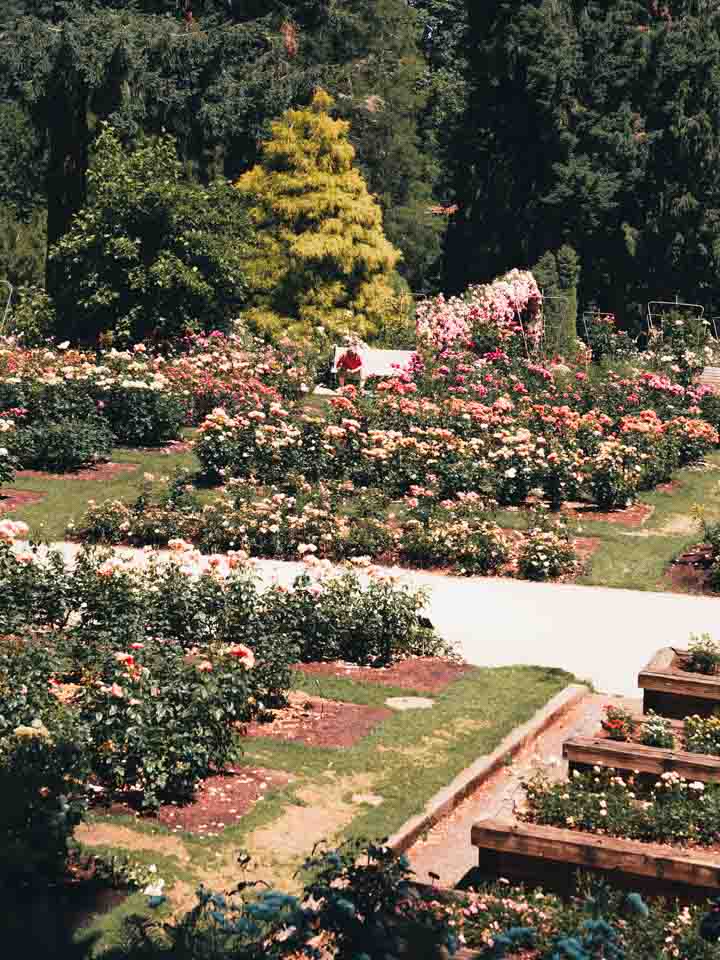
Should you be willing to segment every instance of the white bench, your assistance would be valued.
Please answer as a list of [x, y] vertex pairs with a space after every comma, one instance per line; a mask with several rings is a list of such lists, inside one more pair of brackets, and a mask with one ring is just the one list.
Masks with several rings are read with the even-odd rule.
[[[391, 377], [400, 375], [416, 354], [416, 351], [404, 350], [388, 350], [369, 348], [365, 348], [357, 350], [362, 362], [360, 370], [361, 382], [371, 376], [382, 377]], [[337, 365], [340, 358], [349, 348], [343, 347], [335, 347], [332, 369], [333, 373], [337, 373]]]

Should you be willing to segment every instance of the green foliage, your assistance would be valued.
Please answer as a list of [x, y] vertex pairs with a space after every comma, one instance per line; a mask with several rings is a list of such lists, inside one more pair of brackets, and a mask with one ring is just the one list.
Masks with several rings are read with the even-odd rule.
[[248, 690], [246, 672], [240, 657], [233, 652], [240, 647], [196, 646], [188, 653], [181, 645], [153, 642], [149, 637], [138, 651], [110, 655], [101, 668], [102, 681], [86, 685], [80, 704], [80, 719], [88, 728], [87, 760], [98, 783], [113, 791], [131, 785], [138, 793], [144, 807], [155, 807], [163, 800], [191, 800], [198, 780], [214, 769], [221, 770], [239, 751], [234, 725], [246, 715]]
[[528, 807], [523, 816], [528, 822], [552, 826], [570, 827], [582, 831], [651, 842], [685, 845], [693, 843], [708, 847], [715, 843], [720, 822], [720, 787], [716, 784], [704, 784], [698, 781], [688, 782], [675, 773], [663, 773], [656, 782], [644, 787], [631, 776], [624, 779], [613, 769], [596, 768], [586, 773], [575, 772], [567, 782], [550, 783], [538, 776], [526, 785]]
[[107, 425], [100, 417], [92, 416], [85, 419], [63, 419], [46, 423], [38, 421], [21, 426], [10, 435], [9, 443], [11, 451], [23, 469], [46, 470], [52, 472], [70, 472], [87, 465], [109, 460], [113, 442], [113, 437]]
[[332, 98], [322, 90], [316, 93], [309, 109], [288, 111], [272, 125], [272, 138], [265, 143], [262, 162], [240, 178], [235, 186], [249, 201], [251, 218], [257, 234], [257, 246], [246, 254], [246, 269], [252, 304], [245, 316], [254, 329], [278, 337], [285, 332], [302, 338], [327, 332], [333, 338], [351, 328], [364, 336], [374, 333], [394, 305], [393, 276], [399, 254], [383, 235], [381, 210], [369, 193], [361, 174], [352, 166], [355, 152], [348, 140], [349, 123], [331, 119]]
[[130, 446], [149, 446], [176, 439], [185, 420], [185, 406], [178, 397], [165, 391], [141, 386], [124, 386], [120, 383], [100, 392], [102, 399], [98, 400], [99, 413], [108, 424], [117, 445]]
[[664, 749], [674, 749], [675, 745], [675, 739], [670, 721], [654, 713], [651, 709], [645, 716], [643, 722], [639, 740], [643, 745]]
[[57, 278], [55, 294], [58, 334], [91, 343], [100, 333], [111, 334], [115, 342], [128, 343], [149, 336], [164, 339], [187, 333], [225, 328], [243, 301], [244, 287], [240, 259], [247, 241], [247, 222], [240, 197], [227, 183], [218, 180], [205, 187], [186, 179], [171, 136], [141, 142], [136, 148], [126, 149], [116, 131], [105, 125], [96, 142], [93, 163], [88, 175], [89, 203], [74, 216], [70, 230], [51, 248], [50, 261]]
[[[29, 214], [26, 219], [20, 219], [11, 206], [0, 205], [0, 277], [10, 282], [16, 289], [16, 298], [18, 289], [43, 283], [45, 270], [45, 221], [44, 214], [36, 209]], [[0, 289], [0, 303], [4, 304], [7, 288]]]
[[715, 716], [706, 718], [695, 715], [685, 718], [683, 730], [683, 743], [684, 749], [690, 752], [717, 756], [720, 755], [720, 717]]
[[40, 718], [36, 717], [29, 723], [19, 725], [0, 740], [0, 788], [4, 797], [0, 814], [0, 840], [3, 850], [0, 872], [0, 888], [57, 881], [64, 874], [68, 853], [68, 844], [76, 827], [82, 820], [86, 806], [84, 782], [88, 767], [83, 741], [69, 723], [52, 725], [49, 730]]
[[701, 635], [691, 634], [688, 646], [688, 654], [683, 660], [683, 668], [688, 671], [708, 675], [712, 675], [716, 673], [720, 664], [720, 646], [707, 632]]
[[39, 345], [51, 336], [55, 328], [56, 318], [54, 305], [44, 289], [35, 285], [16, 287], [13, 293], [13, 297], [8, 315], [6, 332], [15, 335], [27, 346]]

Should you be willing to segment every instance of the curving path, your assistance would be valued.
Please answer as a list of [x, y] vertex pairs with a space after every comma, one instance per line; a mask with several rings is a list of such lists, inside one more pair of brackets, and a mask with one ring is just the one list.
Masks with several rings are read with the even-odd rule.
[[[538, 584], [518, 580], [494, 578], [464, 578], [393, 568], [382, 568], [399, 576], [400, 582], [429, 589], [428, 615], [440, 634], [454, 644], [459, 654], [471, 663], [483, 666], [534, 664], [564, 668], [604, 693], [637, 696], [636, 676], [657, 649], [664, 646], [684, 646], [690, 633], [708, 632], [720, 641], [720, 599], [669, 593], [657, 593], [563, 584]], [[256, 559], [256, 568], [264, 581], [289, 584], [303, 568], [302, 563]], [[80, 549], [75, 543], [56, 544], [70, 558]], [[143, 551], [120, 548], [121, 553], [133, 552], [141, 560]]]

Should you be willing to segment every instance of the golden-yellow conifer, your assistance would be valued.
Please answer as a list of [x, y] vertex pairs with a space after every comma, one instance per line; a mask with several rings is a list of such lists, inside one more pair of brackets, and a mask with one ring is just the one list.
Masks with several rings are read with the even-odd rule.
[[328, 115], [334, 100], [323, 90], [317, 91], [309, 108], [288, 110], [272, 127], [272, 137], [265, 145], [261, 162], [238, 179], [236, 187], [249, 198], [251, 219], [256, 231], [256, 246], [249, 252], [245, 268], [252, 307], [243, 314], [252, 327], [265, 334], [307, 337], [320, 327], [332, 336], [351, 330], [370, 337], [394, 305], [393, 279], [400, 254], [384, 237], [381, 210], [358, 170], [353, 167], [355, 151], [348, 139], [349, 124]]

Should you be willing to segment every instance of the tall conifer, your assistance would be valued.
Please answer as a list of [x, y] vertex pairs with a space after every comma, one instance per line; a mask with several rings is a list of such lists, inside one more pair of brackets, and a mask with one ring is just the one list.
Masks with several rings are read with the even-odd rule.
[[256, 330], [274, 336], [285, 333], [305, 337], [319, 328], [336, 335], [349, 329], [371, 336], [393, 305], [394, 270], [400, 255], [384, 236], [380, 206], [368, 191], [365, 181], [353, 164], [355, 152], [348, 139], [349, 123], [331, 118], [332, 97], [318, 89], [309, 108], [288, 111], [272, 125], [272, 137], [265, 145], [261, 162], [240, 178], [235, 186], [249, 198], [251, 219], [256, 229], [257, 245], [249, 256], [246, 269], [254, 307], [245, 316]]

